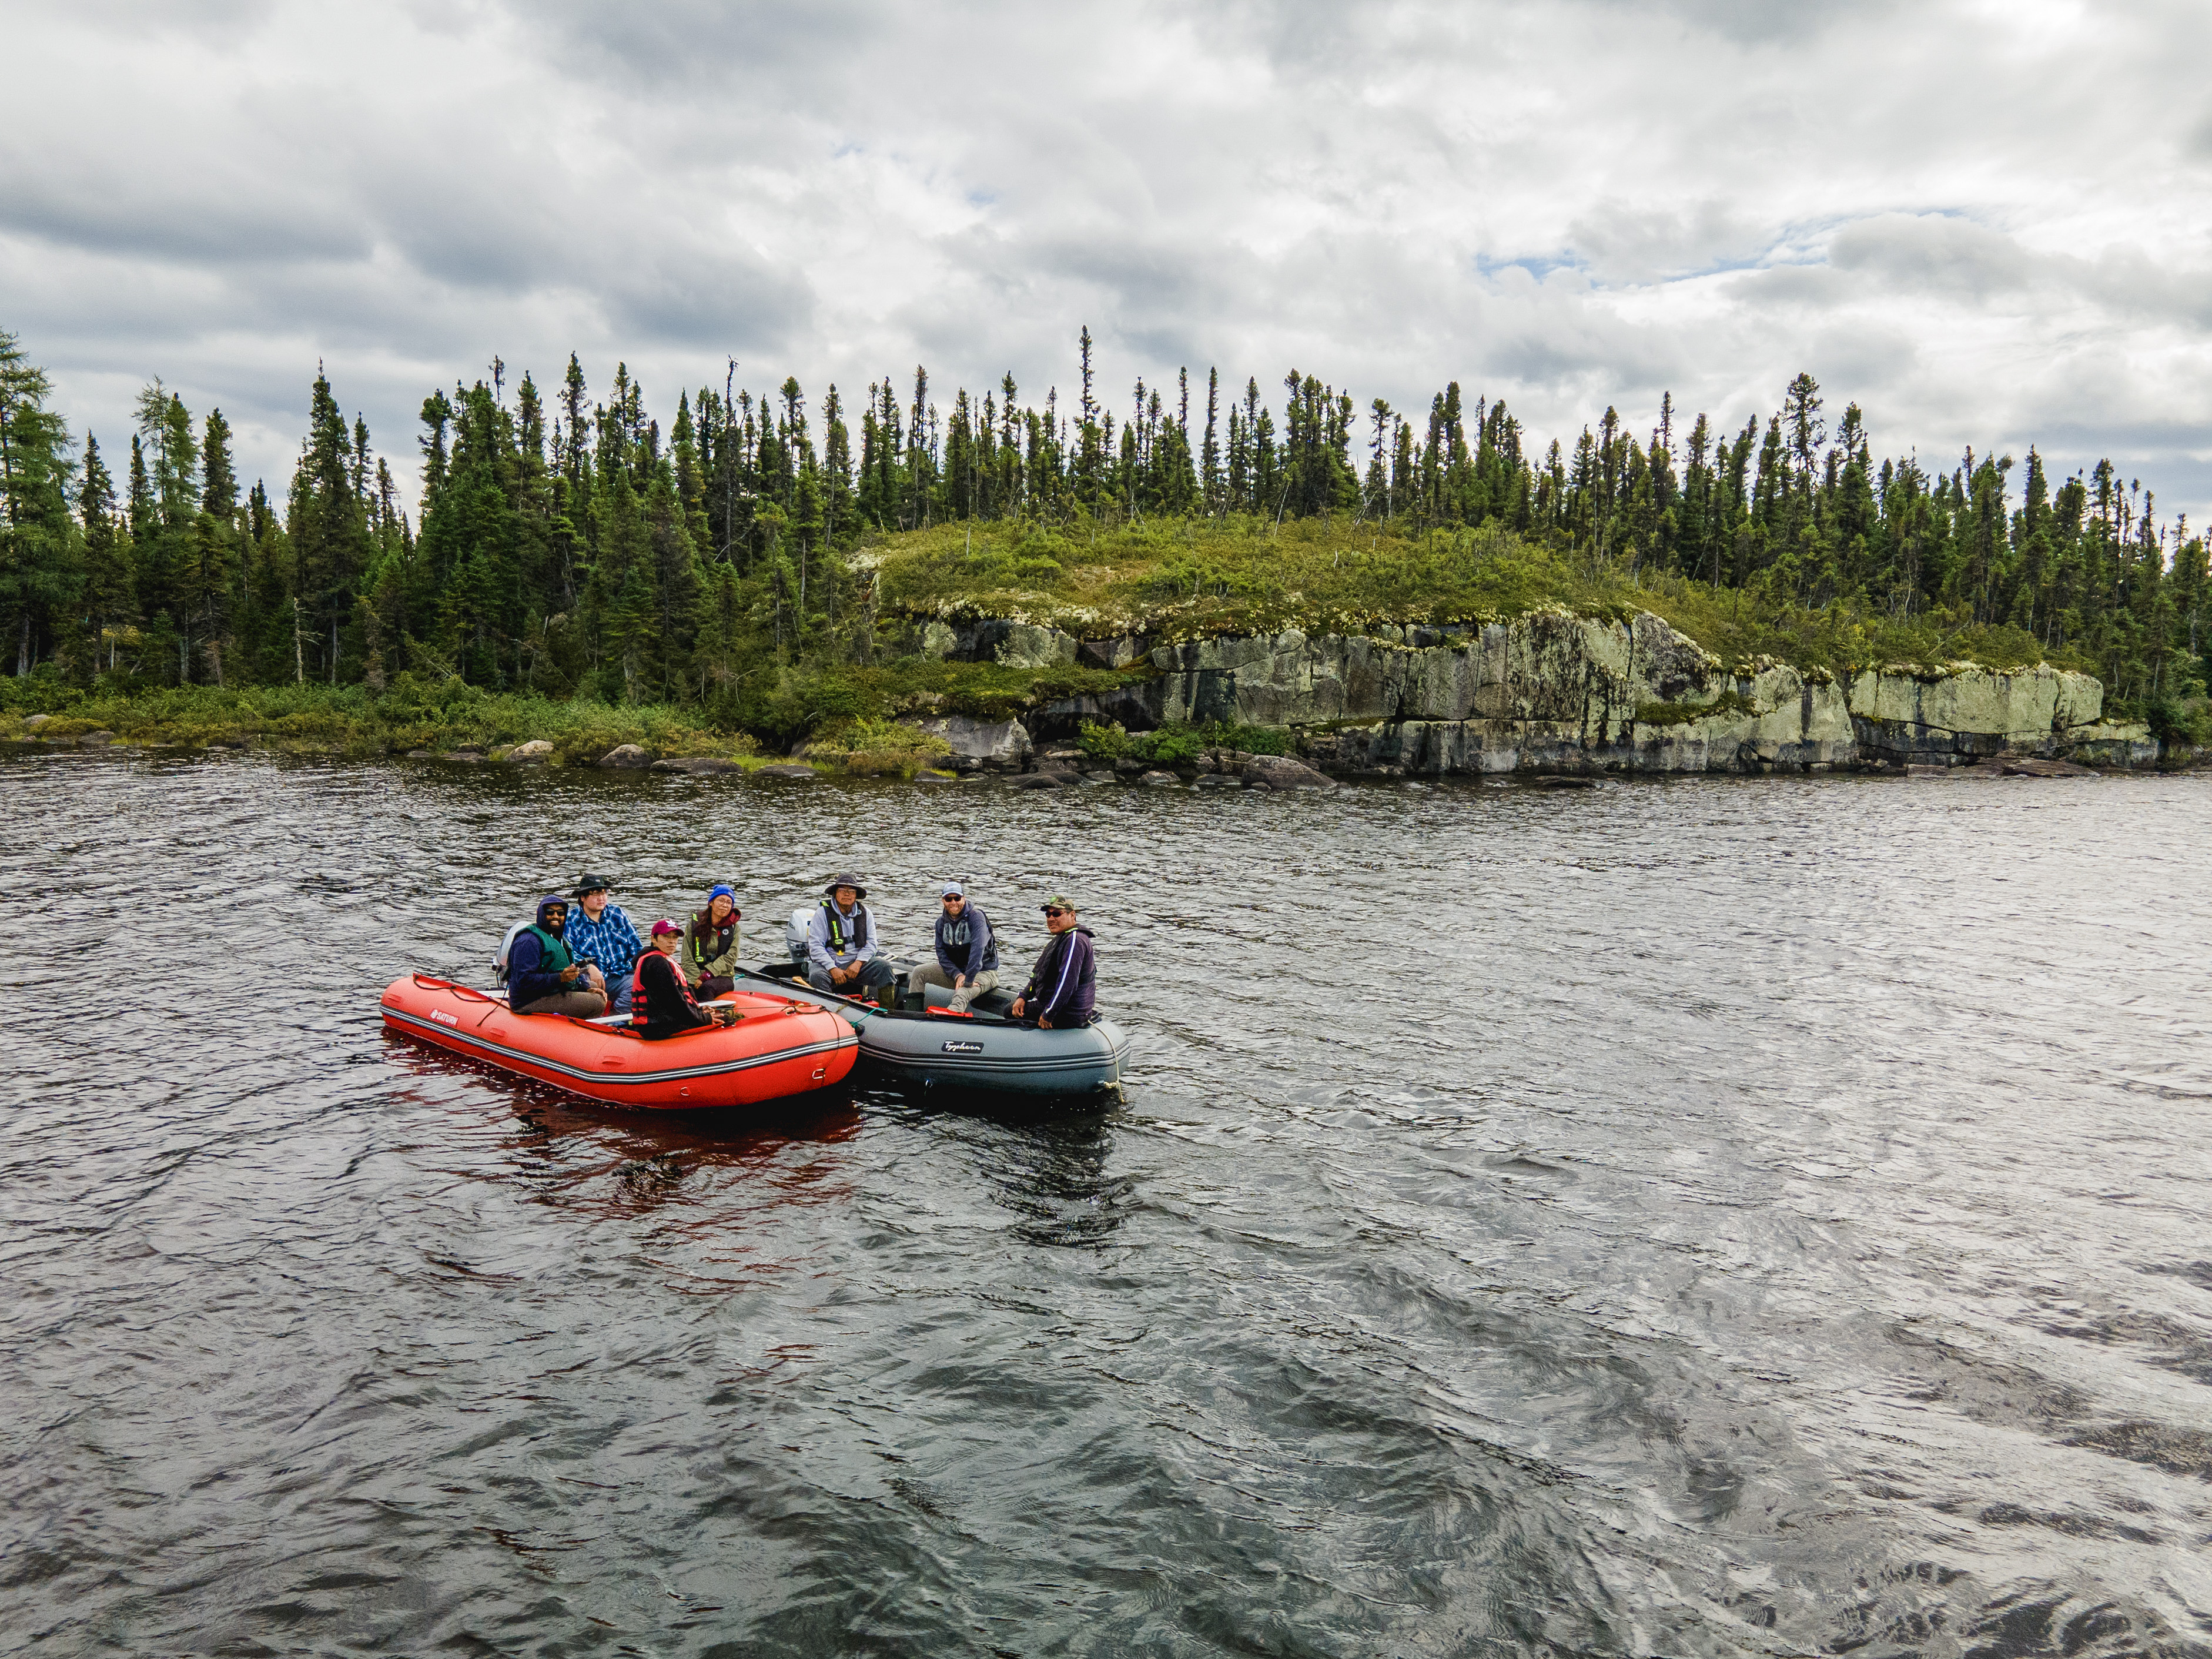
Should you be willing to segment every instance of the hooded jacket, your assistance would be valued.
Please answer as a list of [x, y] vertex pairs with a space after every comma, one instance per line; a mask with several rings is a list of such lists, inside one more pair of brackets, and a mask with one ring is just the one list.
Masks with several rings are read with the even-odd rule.
[[538, 901], [534, 924], [516, 933], [508, 955], [508, 994], [510, 1007], [520, 1009], [544, 998], [561, 994], [573, 987], [561, 981], [559, 974], [574, 960], [565, 941], [565, 925], [549, 922], [546, 913], [554, 905], [568, 909], [569, 902], [559, 895], [546, 895]]
[[1091, 929], [1080, 925], [1052, 937], [1039, 957], [1023, 994], [1024, 1019], [1048, 1019], [1054, 1027], [1087, 1024], [1095, 1007], [1095, 961]]
[[972, 899], [968, 899], [957, 919], [940, 913], [935, 923], [935, 955], [939, 969], [947, 975], [965, 975], [971, 979], [982, 972], [995, 972], [999, 967], [996, 938], [985, 915]]

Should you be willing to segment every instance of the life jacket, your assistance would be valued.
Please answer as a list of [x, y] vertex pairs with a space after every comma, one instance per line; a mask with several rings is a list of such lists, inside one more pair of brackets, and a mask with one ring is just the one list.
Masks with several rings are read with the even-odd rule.
[[521, 931], [535, 935], [540, 943], [542, 954], [538, 972], [557, 975], [573, 964], [573, 957], [563, 939], [537, 923], [531, 923]]
[[[988, 919], [981, 917], [973, 902], [965, 903], [957, 921], [948, 921], [940, 915], [937, 924], [939, 934], [950, 954], [963, 956], [973, 938], [973, 928], [979, 921], [988, 928]], [[989, 930], [985, 944], [984, 954], [978, 972], [995, 972], [1000, 966], [995, 930]]]
[[729, 918], [719, 927], [712, 922], [710, 910], [695, 913], [686, 934], [685, 947], [687, 957], [693, 967], [703, 975], [707, 962], [732, 953], [737, 947], [741, 914], [733, 908]]
[[644, 972], [648, 962], [656, 957], [666, 962], [676, 991], [685, 1004], [696, 1007], [673, 959], [657, 949], [650, 948], [641, 954], [633, 969], [631, 982], [631, 1003], [629, 1028], [634, 1035], [643, 1036], [650, 1021], [650, 1000]]
[[844, 928], [846, 919], [838, 909], [833, 898], [825, 896], [821, 902], [821, 907], [828, 917], [829, 945], [832, 955], [840, 956], [866, 948], [868, 943], [868, 911], [865, 902], [857, 903], [851, 921], [854, 932], [849, 945], [846, 941]]

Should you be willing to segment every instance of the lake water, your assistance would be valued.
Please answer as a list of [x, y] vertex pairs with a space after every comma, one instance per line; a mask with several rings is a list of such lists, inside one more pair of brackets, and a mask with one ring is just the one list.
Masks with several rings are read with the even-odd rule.
[[[11, 1030], [0, 1170], [0, 1652], [89, 1653], [913, 1654], [2212, 1654], [2212, 1054], [2211, 780], [1671, 781], [1558, 793], [1497, 783], [1283, 795], [768, 783], [112, 755], [0, 761]], [[1098, 939], [1102, 1000], [1136, 1041], [1127, 1103], [1107, 1114], [1036, 1122], [866, 1093], [767, 1127], [602, 1112], [383, 1035], [378, 991], [410, 967], [483, 979], [492, 942], [539, 890], [605, 869], [641, 923], [733, 880], [756, 956], [832, 871], [865, 871], [887, 934], [919, 948], [940, 877], [966, 876], [1023, 964], [1041, 944], [1040, 896], [1073, 889]]]

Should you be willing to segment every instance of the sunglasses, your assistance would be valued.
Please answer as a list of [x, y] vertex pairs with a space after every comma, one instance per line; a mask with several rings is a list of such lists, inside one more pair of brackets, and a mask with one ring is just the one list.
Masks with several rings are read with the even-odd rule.
[[1048, 917], [1058, 917], [1069, 914], [1065, 908], [1057, 907], [1045, 907], [1042, 913]]

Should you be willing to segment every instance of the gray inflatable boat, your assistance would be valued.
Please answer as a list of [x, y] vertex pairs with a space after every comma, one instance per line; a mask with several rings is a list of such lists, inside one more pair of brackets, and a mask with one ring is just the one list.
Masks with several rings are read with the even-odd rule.
[[[951, 1013], [949, 992], [930, 987], [924, 1007], [892, 1009], [815, 989], [805, 981], [797, 962], [769, 963], [740, 979], [763, 981], [761, 988], [843, 1012], [857, 1030], [863, 1061], [911, 1084], [1032, 1096], [1118, 1097], [1130, 1040], [1114, 1021], [1095, 1017], [1087, 1028], [1043, 1030], [1011, 1018], [1012, 994], [991, 991], [975, 999], [967, 1017]], [[893, 963], [903, 976], [911, 963]]]

